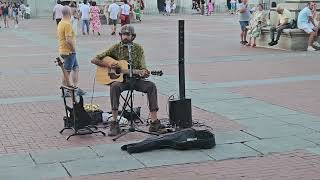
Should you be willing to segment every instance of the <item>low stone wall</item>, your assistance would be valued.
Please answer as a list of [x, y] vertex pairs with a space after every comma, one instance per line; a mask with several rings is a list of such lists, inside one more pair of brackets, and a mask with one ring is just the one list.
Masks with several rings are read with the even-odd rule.
[[263, 27], [261, 34], [259, 38], [257, 38], [257, 45], [263, 47], [281, 49], [288, 50], [301, 51], [305, 51], [307, 50], [309, 35], [303, 31], [299, 29], [284, 29], [279, 41], [277, 45], [273, 46], [269, 46], [268, 44], [271, 40], [270, 39], [270, 27], [265, 27], [264, 29]]

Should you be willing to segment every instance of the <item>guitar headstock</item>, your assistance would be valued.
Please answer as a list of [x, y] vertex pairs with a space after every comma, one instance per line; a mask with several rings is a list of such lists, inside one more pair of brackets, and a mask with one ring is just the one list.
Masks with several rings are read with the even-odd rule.
[[163, 71], [161, 70], [157, 71], [152, 71], [150, 72], [152, 75], [161, 76], [163, 75]]
[[56, 57], [56, 61], [53, 61], [58, 65], [56, 66], [61, 66], [59, 67], [63, 68], [63, 64], [64, 64], [60, 58], [61, 57]]

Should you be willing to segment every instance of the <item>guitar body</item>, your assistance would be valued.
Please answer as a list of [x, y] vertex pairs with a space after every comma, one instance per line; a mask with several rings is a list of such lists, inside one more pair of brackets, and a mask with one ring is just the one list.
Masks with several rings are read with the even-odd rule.
[[118, 69], [120, 70], [114, 70], [107, 67], [103, 67], [97, 66], [96, 75], [96, 81], [100, 84], [109, 85], [113, 82], [123, 82], [124, 80], [124, 76], [123, 78], [124, 73], [122, 72], [128, 71], [128, 62], [124, 60], [121, 60], [117, 61], [109, 57], [107, 57], [102, 60], [103, 61], [109, 61], [107, 62], [111, 64], [113, 63], [117, 63], [120, 68]]
[[[118, 60], [120, 61], [115, 60], [112, 58], [107, 56], [101, 61], [103, 61], [102, 64], [109, 67], [105, 67], [97, 66], [96, 75], [96, 80], [99, 84], [108, 85], [109, 85], [114, 82], [123, 82], [124, 80], [124, 74], [128, 74], [129, 69], [128, 66], [129, 65], [127, 61], [125, 60]], [[145, 70], [141, 70], [133, 69], [133, 75], [138, 78], [140, 74], [143, 74]], [[162, 76], [164, 72], [160, 71], [151, 71], [150, 74], [153, 75]], [[113, 69], [115, 68], [108, 68], [113, 64], [117, 64], [119, 68]]]

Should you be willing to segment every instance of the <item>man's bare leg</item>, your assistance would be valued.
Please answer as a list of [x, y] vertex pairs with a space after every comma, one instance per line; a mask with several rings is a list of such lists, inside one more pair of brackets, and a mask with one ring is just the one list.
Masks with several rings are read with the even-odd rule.
[[67, 76], [66, 74], [67, 77], [66, 78], [63, 74], [62, 79], [62, 83], [64, 86], [68, 86], [68, 82], [71, 82], [69, 81], [70, 77], [70, 72], [66, 72]]
[[112, 113], [113, 121], [117, 121], [118, 111], [112, 110]]
[[71, 74], [72, 82], [73, 86], [77, 87], [78, 85], [79, 74], [79, 70], [74, 70], [74, 72], [73, 70]]
[[312, 46], [313, 43], [315, 38], [315, 34], [316, 33], [312, 32], [311, 31], [308, 43], [308, 46]]
[[157, 115], [157, 111], [152, 111], [154, 112], [150, 112], [151, 123], [152, 122], [156, 122], [154, 121], [158, 120]]

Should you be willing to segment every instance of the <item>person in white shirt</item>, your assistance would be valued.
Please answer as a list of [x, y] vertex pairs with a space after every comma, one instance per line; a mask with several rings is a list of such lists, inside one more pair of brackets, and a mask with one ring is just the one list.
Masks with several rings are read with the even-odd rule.
[[82, 34], [85, 35], [85, 25], [86, 27], [86, 31], [89, 36], [89, 28], [90, 12], [90, 8], [87, 2], [87, 0], [84, 0], [83, 6], [82, 4], [80, 7], [80, 11], [82, 23]]
[[62, 7], [61, 2], [62, 1], [58, 0], [56, 5], [54, 6], [53, 11], [53, 20], [56, 20], [56, 24], [58, 25], [62, 18], [63, 17], [62, 13], [63, 5]]
[[121, 26], [123, 26], [127, 24], [130, 24], [130, 5], [129, 7], [128, 2], [127, 0], [123, 0], [124, 4], [122, 5], [121, 6], [121, 13], [120, 17], [121, 21]]
[[25, 19], [25, 15], [26, 7], [23, 2], [20, 6], [21, 14], [22, 19]]
[[171, 0], [167, 0], [165, 1], [166, 7], [165, 5], [166, 9], [166, 15], [170, 16], [171, 8]]
[[30, 19], [31, 13], [31, 6], [30, 8], [29, 4], [26, 5], [25, 17], [26, 19]]
[[109, 6], [108, 10], [110, 19], [111, 19], [112, 28], [112, 32], [111, 35], [115, 35], [116, 31], [116, 25], [117, 23], [120, 10], [119, 4], [118, 6], [115, 2], [116, 2], [116, 0], [112, 0], [112, 4]]
[[307, 51], [314, 51], [316, 50], [313, 46], [320, 48], [320, 44], [317, 41], [318, 32], [319, 30], [316, 25], [312, 16], [312, 10], [315, 5], [316, 4], [312, 2], [308, 2], [307, 7], [306, 7], [302, 10], [299, 13], [297, 22], [298, 28], [304, 31], [308, 34], [310, 35], [309, 38], [308, 44]]

